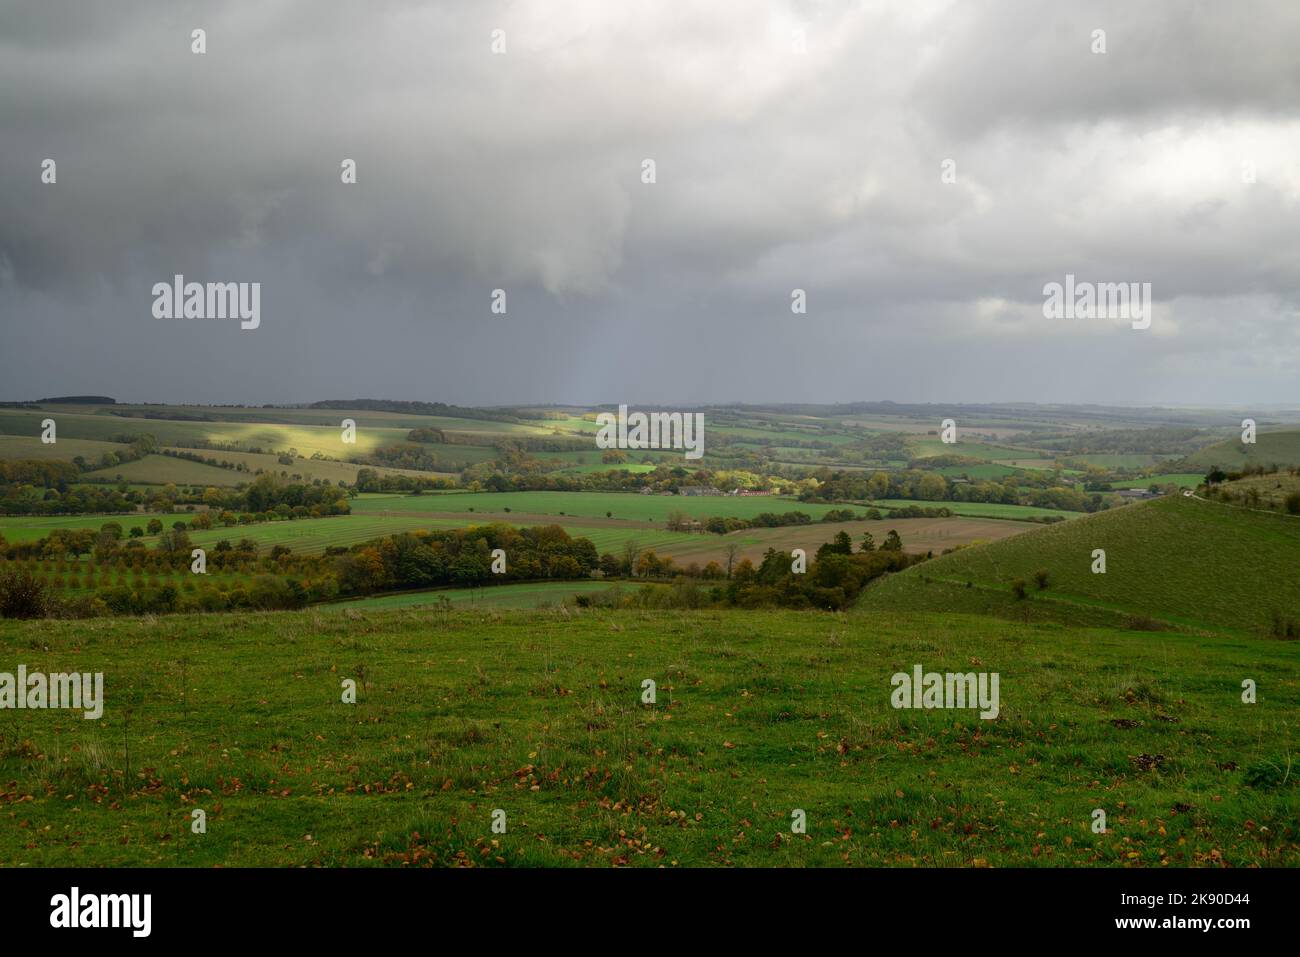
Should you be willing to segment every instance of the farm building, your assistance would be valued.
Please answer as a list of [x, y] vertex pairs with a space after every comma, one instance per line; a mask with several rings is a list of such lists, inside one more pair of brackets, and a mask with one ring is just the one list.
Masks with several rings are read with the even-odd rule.
[[1159, 497], [1158, 493], [1154, 493], [1147, 489], [1124, 489], [1117, 492], [1119, 496], [1127, 500], [1145, 500]]

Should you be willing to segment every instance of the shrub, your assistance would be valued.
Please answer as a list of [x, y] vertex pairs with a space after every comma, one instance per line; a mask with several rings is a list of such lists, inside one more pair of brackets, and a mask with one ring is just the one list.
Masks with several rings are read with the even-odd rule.
[[1300, 621], [1290, 616], [1274, 611], [1272, 616], [1271, 627], [1271, 637], [1286, 640], [1294, 640], [1300, 637]]
[[1027, 583], [1022, 579], [1016, 579], [1011, 582], [1010, 588], [1016, 600], [1024, 600], [1027, 596]]
[[1043, 591], [1049, 586], [1050, 574], [1046, 569], [1040, 569], [1035, 572], [1033, 576], [1038, 589]]
[[1243, 777], [1246, 784], [1250, 787], [1257, 789], [1272, 789], [1280, 787], [1287, 782], [1290, 776], [1290, 767], [1284, 768], [1279, 764], [1266, 761], [1262, 761], [1250, 765], [1245, 769]]
[[1156, 619], [1145, 615], [1137, 614], [1129, 614], [1124, 616], [1122, 623], [1124, 628], [1129, 630], [1148, 631], [1159, 631], [1164, 630], [1164, 625]]
[[28, 571], [11, 569], [0, 572], [0, 616], [10, 618], [37, 618], [45, 615], [49, 606], [49, 599], [45, 585]]

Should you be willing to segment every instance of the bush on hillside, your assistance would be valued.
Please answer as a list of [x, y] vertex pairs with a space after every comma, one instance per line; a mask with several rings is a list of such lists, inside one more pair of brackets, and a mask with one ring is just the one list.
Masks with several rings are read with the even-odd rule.
[[49, 602], [45, 584], [28, 570], [15, 568], [0, 572], [0, 617], [25, 619], [43, 617], [46, 612]]
[[1122, 624], [1125, 629], [1141, 631], [1161, 631], [1165, 629], [1165, 625], [1158, 620], [1149, 616], [1140, 614], [1128, 614], [1123, 617]]
[[1300, 639], [1300, 621], [1293, 617], [1275, 611], [1272, 617], [1270, 633], [1272, 637], [1285, 640], [1293, 640]]

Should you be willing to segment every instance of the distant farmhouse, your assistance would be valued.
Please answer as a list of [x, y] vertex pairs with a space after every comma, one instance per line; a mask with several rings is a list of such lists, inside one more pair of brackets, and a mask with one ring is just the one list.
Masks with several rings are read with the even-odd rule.
[[689, 496], [722, 496], [724, 493], [717, 489], [710, 486], [680, 486], [678, 490], [678, 495]]
[[1145, 500], [1160, 497], [1158, 493], [1151, 492], [1149, 489], [1125, 489], [1118, 490], [1116, 494], [1127, 500]]

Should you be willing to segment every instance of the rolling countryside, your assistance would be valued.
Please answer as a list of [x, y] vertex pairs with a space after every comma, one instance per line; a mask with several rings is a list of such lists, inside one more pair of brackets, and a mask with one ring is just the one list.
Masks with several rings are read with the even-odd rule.
[[[595, 444], [599, 408], [399, 411], [374, 405], [252, 409], [43, 403], [0, 413], [2, 657], [16, 668], [104, 672], [108, 713], [97, 723], [56, 711], [0, 725], [0, 777], [9, 781], [0, 859], [5, 865], [252, 866], [1274, 866], [1300, 861], [1294, 762], [1297, 745], [1300, 520], [1289, 505], [1300, 484], [1292, 471], [1242, 455], [1239, 474], [1218, 463], [1233, 442], [1211, 415], [1177, 453], [1121, 452], [1166, 427], [1118, 412], [1109, 430], [1059, 408], [971, 412], [973, 441], [948, 442], [922, 409], [854, 415], [722, 407], [704, 410], [711, 438], [698, 462], [662, 450], [610, 454]], [[999, 715], [891, 708], [891, 677], [914, 666], [997, 671], [1001, 678]], [[194, 841], [184, 807], [211, 807], [209, 840]], [[498, 809], [512, 822], [504, 841], [484, 827]], [[1257, 705], [1239, 701], [1244, 678], [1261, 687]], [[1091, 830], [1094, 808], [1108, 808], [1109, 832]], [[339, 701], [343, 680], [356, 682], [356, 704]], [[36, 592], [43, 604], [35, 620], [20, 602]], [[793, 835], [788, 820], [797, 808], [809, 824]], [[56, 421], [56, 441], [41, 441], [43, 420]], [[1269, 458], [1286, 443], [1261, 432]], [[641, 701], [643, 679], [657, 685], [654, 703]]]

